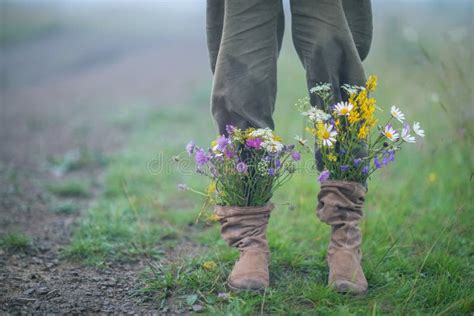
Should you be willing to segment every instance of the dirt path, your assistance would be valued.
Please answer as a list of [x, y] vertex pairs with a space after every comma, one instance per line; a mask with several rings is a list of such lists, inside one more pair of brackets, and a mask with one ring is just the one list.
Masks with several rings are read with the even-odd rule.
[[[119, 37], [105, 38], [89, 33], [67, 33], [63, 32], [25, 43], [3, 51], [0, 59], [1, 83], [0, 134], [0, 236], [16, 231], [32, 237], [32, 244], [21, 252], [0, 250], [0, 312], [82, 313], [147, 313], [157, 310], [153, 302], [141, 302], [139, 296], [133, 296], [140, 286], [139, 273], [143, 268], [143, 263], [109, 264], [106, 269], [99, 270], [66, 261], [61, 258], [61, 251], [67, 243], [78, 220], [101, 191], [103, 164], [96, 157], [106, 157], [125, 144], [131, 126], [115, 121], [118, 113], [127, 119], [139, 120], [141, 109], [148, 107], [165, 106], [184, 98], [183, 92], [203, 80], [208, 80], [207, 61], [203, 37], [189, 37], [172, 41], [159, 38], [155, 41]], [[91, 184], [86, 197], [59, 197], [47, 190], [50, 184], [84, 180]], [[59, 157], [62, 163], [80, 161], [79, 167], [65, 171], [51, 166], [51, 157]], [[93, 158], [84, 162], [80, 156], [84, 148]], [[74, 210], [61, 211], [65, 204]], [[193, 58], [189, 58], [189, 52], [193, 52]]]

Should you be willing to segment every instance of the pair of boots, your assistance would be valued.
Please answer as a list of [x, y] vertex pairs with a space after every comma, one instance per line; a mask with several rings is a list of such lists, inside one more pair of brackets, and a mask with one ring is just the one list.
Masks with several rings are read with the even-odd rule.
[[[358, 224], [362, 216], [362, 208], [364, 203], [366, 190], [361, 184], [341, 181], [327, 181], [322, 183], [318, 199], [317, 215], [320, 220], [332, 226], [331, 237], [327, 253], [327, 260], [329, 268], [329, 285], [339, 292], [358, 294], [366, 293], [368, 285], [361, 267], [361, 235]], [[215, 211], [220, 218], [222, 238], [231, 246], [238, 248], [240, 252], [240, 258], [236, 263], [228, 279], [229, 286], [234, 289], [251, 290], [259, 290], [269, 286], [269, 274], [268, 267], [270, 255], [266, 235], [266, 227], [274, 204], [269, 203], [261, 207], [230, 207], [216, 206]]]

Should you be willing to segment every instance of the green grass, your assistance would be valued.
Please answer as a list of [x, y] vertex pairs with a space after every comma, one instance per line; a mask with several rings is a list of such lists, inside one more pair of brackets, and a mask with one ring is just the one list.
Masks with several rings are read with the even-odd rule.
[[[453, 95], [462, 100], [468, 100], [470, 91], [465, 89], [465, 80], [472, 82], [472, 73], [456, 65], [472, 60], [472, 54], [459, 60], [438, 40], [426, 42], [431, 52], [439, 52], [429, 60], [417, 44], [408, 43], [392, 34], [388, 26], [385, 35], [391, 34], [390, 41], [407, 47], [406, 51], [383, 49], [389, 45], [386, 41], [377, 42], [366, 66], [369, 73], [377, 73], [381, 84], [376, 95], [380, 106], [386, 109], [395, 104], [404, 109], [408, 117], [420, 121], [428, 134], [422, 143], [407, 148], [398, 155], [395, 162], [371, 179], [361, 226], [363, 234], [363, 265], [369, 284], [369, 292], [364, 298], [337, 294], [326, 286], [327, 272], [325, 253], [329, 236], [329, 227], [317, 221], [315, 210], [318, 187], [314, 170], [308, 167], [305, 172], [298, 173], [273, 199], [276, 207], [270, 220], [268, 235], [272, 255], [271, 266], [271, 287], [264, 293], [233, 293], [225, 286], [225, 280], [238, 254], [219, 237], [219, 226], [195, 221], [203, 201], [198, 197], [176, 190], [177, 183], [185, 183], [194, 188], [204, 189], [207, 181], [192, 173], [192, 164], [186, 161], [174, 162], [172, 157], [183, 150], [185, 144], [191, 139], [204, 146], [215, 134], [207, 107], [210, 83], [205, 83], [202, 90], [196, 91], [190, 101], [150, 111], [145, 120], [133, 126], [129, 144], [114, 157], [107, 169], [104, 193], [81, 224], [65, 254], [70, 258], [82, 260], [87, 264], [100, 265], [107, 261], [147, 257], [150, 267], [145, 273], [146, 286], [139, 294], [142, 298], [157, 301], [165, 311], [189, 309], [192, 304], [202, 305], [209, 314], [241, 315], [246, 314], [384, 314], [463, 314], [473, 312], [472, 238], [473, 234], [472, 161], [472, 143], [466, 117], [472, 116], [472, 102], [457, 102]], [[279, 67], [279, 93], [275, 119], [278, 133], [290, 140], [302, 131], [302, 120], [292, 105], [299, 98], [305, 96], [303, 71], [293, 52], [287, 46], [281, 55]], [[302, 166], [312, 166], [312, 157], [308, 154], [302, 158]], [[436, 58], [452, 66], [435, 68]], [[206, 269], [203, 262], [215, 262], [215, 268]], [[434, 102], [431, 96], [432, 91], [438, 92], [438, 101]]]
[[90, 185], [86, 181], [82, 180], [65, 180], [64, 182], [51, 184], [47, 186], [48, 191], [53, 194], [60, 197], [72, 197], [81, 198], [90, 196]]
[[25, 234], [13, 232], [12, 233], [8, 233], [4, 235], [0, 236], [0, 249], [1, 249], [12, 252], [23, 252], [27, 250], [31, 247], [32, 243], [31, 238]]

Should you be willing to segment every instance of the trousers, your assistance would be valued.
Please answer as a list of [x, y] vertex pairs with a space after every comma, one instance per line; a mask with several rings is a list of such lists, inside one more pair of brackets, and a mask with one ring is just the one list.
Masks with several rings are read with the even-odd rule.
[[[277, 60], [281, 48], [285, 24], [284, 10], [281, 0], [207, 0], [207, 42], [213, 79], [211, 98], [211, 111], [220, 133], [225, 135], [225, 126], [229, 124], [244, 129], [249, 127], [274, 129], [273, 115], [277, 90]], [[345, 97], [339, 87], [343, 84], [363, 85], [366, 79], [362, 62], [368, 55], [372, 38], [372, 16], [370, 0], [290, 0], [292, 37], [294, 46], [305, 71], [308, 89], [321, 82], [332, 83], [336, 103]], [[318, 98], [310, 94], [310, 101], [313, 106], [320, 106]]]

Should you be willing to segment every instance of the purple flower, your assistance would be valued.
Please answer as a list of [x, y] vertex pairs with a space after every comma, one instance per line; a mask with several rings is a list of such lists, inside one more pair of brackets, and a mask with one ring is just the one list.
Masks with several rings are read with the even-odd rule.
[[355, 167], [358, 167], [359, 166], [361, 161], [363, 160], [359, 158], [357, 158], [353, 160], [353, 163]]
[[235, 155], [233, 151], [228, 148], [227, 147], [224, 151], [224, 155], [228, 158], [230, 159], [234, 157], [234, 155]]
[[374, 164], [377, 170], [378, 169], [382, 167], [382, 166], [379, 160], [378, 161], [378, 157], [375, 157], [374, 160]]
[[369, 170], [369, 166], [367, 165], [365, 165], [362, 169], [362, 173], [366, 175], [367, 173], [368, 175]]
[[187, 152], [189, 156], [191, 156], [195, 148], [195, 143], [192, 141], [190, 141], [186, 146], [186, 152]]
[[275, 169], [271, 167], [268, 169], [268, 174], [273, 177], [274, 175], [275, 177]]
[[269, 156], [265, 156], [264, 159], [265, 161], [270, 162], [272, 159], [273, 158]]
[[209, 161], [209, 157], [207, 156], [205, 151], [201, 149], [200, 149], [196, 151], [195, 160], [198, 167], [199, 168], [201, 167]]
[[221, 135], [217, 140], [217, 148], [218, 150], [223, 151], [229, 143], [229, 139], [226, 138], [225, 135]]
[[330, 171], [329, 170], [325, 170], [321, 172], [318, 178], [318, 181], [321, 183], [329, 179], [330, 175]]
[[395, 152], [394, 150], [390, 150], [388, 153], [389, 159], [389, 161], [394, 161], [395, 159]]
[[249, 139], [246, 141], [246, 145], [251, 148], [260, 149], [260, 148], [262, 141], [260, 138], [255, 138], [253, 139]]
[[292, 159], [295, 161], [299, 161], [301, 158], [301, 156], [299, 152], [297, 151], [293, 151], [291, 154]]
[[349, 166], [347, 165], [341, 165], [340, 168], [341, 171], [344, 172], [348, 171], [349, 170]]
[[240, 162], [236, 165], [236, 169], [239, 173], [243, 173], [247, 172], [248, 167], [247, 166], [244, 162]]
[[280, 159], [276, 159], [275, 162], [275, 167], [276, 169], [280, 168], [281, 164], [281, 163]]
[[226, 131], [228, 135], [230, 135], [234, 132], [235, 128], [233, 125], [226, 125]]

